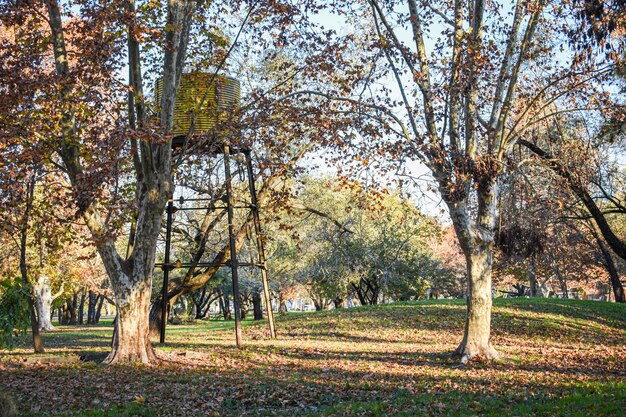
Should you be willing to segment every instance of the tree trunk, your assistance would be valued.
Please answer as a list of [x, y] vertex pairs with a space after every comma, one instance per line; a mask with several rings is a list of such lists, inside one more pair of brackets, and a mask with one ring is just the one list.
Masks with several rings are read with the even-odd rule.
[[20, 261], [19, 265], [22, 282], [23, 287], [27, 290], [28, 296], [28, 305], [30, 313], [30, 317], [32, 334], [34, 353], [42, 353], [45, 351], [39, 330], [39, 322], [37, 316], [33, 299], [34, 295], [32, 286], [28, 277], [27, 248], [27, 240], [28, 226], [30, 219], [30, 213], [33, 205], [34, 197], [35, 184], [37, 176], [37, 172], [35, 170], [27, 185], [27, 199], [20, 229]]
[[278, 312], [281, 312], [286, 313], [287, 311], [286, 300], [285, 300], [282, 292], [279, 292], [278, 295]]
[[76, 325], [77, 323], [77, 312], [78, 298], [78, 294], [79, 293], [75, 292], [72, 298], [72, 301], [68, 304], [69, 306], [69, 313], [70, 317], [69, 322], [68, 324], [72, 325]]
[[105, 363], [148, 363], [157, 358], [149, 341], [149, 328], [148, 316], [150, 301], [150, 292], [144, 289], [140, 286], [136, 286], [129, 291], [126, 297], [122, 298], [118, 295], [116, 296], [117, 316], [115, 324], [115, 334], [112, 345], [112, 350], [105, 360]]
[[249, 308], [249, 299], [242, 294], [240, 294], [240, 299], [239, 303], [240, 307], [240, 316], [241, 320], [244, 320], [247, 316]]
[[467, 311], [465, 328], [463, 340], [455, 353], [461, 356], [463, 363], [477, 356], [483, 356], [489, 359], [494, 359], [498, 357], [497, 351], [491, 346], [490, 337], [492, 297], [491, 290], [492, 260], [492, 254], [489, 248], [476, 248], [467, 258], [468, 268], [468, 288], [469, 296], [467, 300]]
[[[161, 314], [163, 306], [162, 298], [158, 296], [154, 301], [151, 306], [149, 316], [150, 330], [151, 334], [155, 336], [159, 335], [161, 327]], [[169, 319], [169, 314], [172, 305], [175, 300], [169, 299], [169, 305], [167, 308], [165, 317], [166, 323]]]
[[254, 320], [259, 320], [263, 319], [263, 314], [261, 298], [261, 293], [257, 291], [256, 291], [252, 294], [253, 312], [254, 316]]
[[539, 292], [539, 285], [532, 263], [532, 261], [528, 261], [527, 270], [527, 278], [529, 282], [530, 290], [530, 296], [533, 297], [537, 297]]
[[[99, 322], [103, 305], [105, 298], [103, 295], [99, 295], [99, 301], [96, 308], [94, 319], [94, 324], [100, 323]], [[108, 302], [107, 304], [107, 310], [108, 308]]]
[[498, 352], [491, 346], [490, 339], [492, 296], [492, 270], [496, 215], [497, 185], [495, 180], [480, 183], [477, 195], [478, 206], [476, 222], [470, 220], [467, 202], [449, 202], [448, 205], [455, 230], [466, 259], [468, 280], [468, 291], [466, 321], [463, 340], [455, 352], [461, 357], [461, 362], [465, 363], [474, 358], [480, 356], [490, 359], [498, 359]]
[[[311, 297], [312, 302], [313, 301], [315, 308], [316, 311], [319, 311], [326, 310], [330, 303], [330, 300], [324, 298], [324, 297], [320, 296], [318, 297]], [[301, 301], [301, 310], [303, 310], [304, 306], [304, 304], [302, 300]]]
[[353, 288], [361, 305], [366, 305], [368, 304], [362, 289], [362, 288], [360, 281], [358, 286], [353, 283], [349, 283]]
[[208, 305], [206, 310], [202, 309], [202, 307], [198, 307], [197, 303], [195, 306], [194, 304], [195, 312], [195, 319], [198, 320], [203, 319], [205, 318], [208, 311]]
[[196, 319], [200, 319], [204, 318], [203, 314], [203, 310], [204, 304], [207, 300], [205, 299], [207, 298], [206, 293], [207, 288], [204, 286], [201, 291], [200, 296], [196, 298], [194, 297], [193, 299], [195, 307], [196, 307], [195, 312], [195, 317]]
[[340, 297], [335, 297], [333, 300], [333, 302], [335, 309], [339, 309], [344, 307], [344, 302], [345, 302], [344, 298]]
[[199, 307], [199, 309], [196, 315], [196, 319], [202, 319], [206, 318], [209, 314], [211, 306], [215, 301], [219, 299], [220, 295], [216, 292], [214, 291], [209, 295], [211, 296], [207, 296], [205, 301], [204, 302], [203, 306]]
[[[109, 363], [132, 362], [140, 361], [146, 363], [155, 357], [149, 341], [149, 308], [156, 248], [166, 202], [173, 194], [171, 141], [156, 141], [131, 139], [136, 180], [136, 230], [132, 253], [124, 258], [120, 256], [108, 229], [107, 221], [98, 213], [96, 201], [88, 198], [77, 201], [80, 212], [95, 241], [98, 252], [109, 277], [114, 292], [118, 319], [115, 328], [111, 352], [105, 361]], [[165, 30], [165, 45], [162, 76], [162, 93], [159, 110], [160, 127], [167, 133], [174, 126], [174, 112], [176, 97], [184, 64], [191, 23], [196, 2], [184, 0], [169, 2]], [[71, 82], [59, 83], [58, 94], [66, 109], [60, 121], [62, 140], [57, 150], [74, 191], [83, 189], [85, 177], [81, 163], [81, 142], [75, 122], [73, 102], [73, 87]], [[129, 80], [132, 87], [129, 94], [129, 123], [132, 128], [142, 127], [146, 121], [139, 43], [135, 35], [136, 21], [132, 18], [128, 18], [128, 31]], [[61, 10], [58, 2], [48, 1], [47, 6], [56, 73], [61, 80], [69, 79], [71, 73], [64, 35]], [[126, 5], [130, 16], [135, 17], [135, 2], [131, 0]]]
[[378, 284], [375, 279], [371, 281], [365, 278], [360, 278], [358, 285], [351, 283], [351, 287], [352, 286], [362, 306], [363, 305], [374, 305], [378, 304], [378, 300], [380, 292], [380, 288]]
[[220, 308], [223, 314], [224, 320], [231, 320], [232, 316], [230, 308], [230, 303], [228, 295], [224, 292], [222, 296], [219, 300]]
[[34, 303], [37, 314], [39, 325], [39, 331], [43, 332], [47, 331], [51, 331], [54, 329], [51, 318], [52, 316], [51, 312], [52, 308], [53, 297], [48, 276], [42, 273], [38, 278], [36, 282], [33, 283], [33, 287]]
[[88, 294], [88, 298], [87, 321], [87, 325], [91, 325], [95, 324], [95, 315], [96, 305], [98, 298], [97, 296], [94, 292], [90, 290]]
[[624, 289], [620, 280], [620, 277], [615, 264], [609, 250], [602, 241], [599, 236], [596, 235], [596, 240], [601, 251], [604, 259], [603, 263], [606, 269], [609, 274], [610, 279], [610, 283], [614, 294], [615, 301], [621, 303], [626, 303], [626, 296], [624, 292]]
[[86, 290], [84, 287], [81, 292], [80, 303], [79, 301], [78, 310], [78, 324], [83, 326], [84, 322], [84, 308], [86, 297]]
[[65, 325], [69, 324], [69, 312], [68, 301], [67, 299], [62, 303], [64, 304], [60, 307], [59, 314], [59, 324], [61, 325]]

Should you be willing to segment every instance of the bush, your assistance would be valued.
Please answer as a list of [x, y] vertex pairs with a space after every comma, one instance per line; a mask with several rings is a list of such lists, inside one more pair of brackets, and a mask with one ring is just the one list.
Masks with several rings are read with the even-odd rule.
[[27, 290], [16, 280], [8, 279], [0, 282], [0, 347], [11, 349], [14, 345], [15, 339], [22, 333], [26, 331], [30, 323], [30, 319], [28, 299], [29, 295]]

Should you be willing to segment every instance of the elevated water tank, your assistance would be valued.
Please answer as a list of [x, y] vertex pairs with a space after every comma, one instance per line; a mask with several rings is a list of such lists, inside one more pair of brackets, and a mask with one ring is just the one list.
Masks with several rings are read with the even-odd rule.
[[[190, 73], [182, 74], [179, 91], [176, 98], [175, 107], [173, 132], [174, 136], [173, 146], [181, 145], [184, 138], [187, 134], [194, 116], [194, 112], [198, 112], [194, 130], [194, 134], [210, 131], [220, 122], [227, 120], [233, 112], [239, 108], [241, 91], [239, 80], [232, 77], [201, 72], [192, 72]], [[156, 101], [160, 103], [162, 91], [162, 79], [158, 79], [156, 86]], [[202, 107], [197, 109], [205, 94], [206, 94]]]

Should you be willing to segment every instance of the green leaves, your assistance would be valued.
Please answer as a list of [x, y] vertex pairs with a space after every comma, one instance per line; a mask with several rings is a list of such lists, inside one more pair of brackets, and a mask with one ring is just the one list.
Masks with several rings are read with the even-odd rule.
[[29, 295], [26, 289], [22, 287], [18, 280], [12, 279], [7, 279], [0, 282], [0, 347], [4, 348], [13, 349], [16, 337], [23, 333], [30, 324], [30, 318], [28, 300]]

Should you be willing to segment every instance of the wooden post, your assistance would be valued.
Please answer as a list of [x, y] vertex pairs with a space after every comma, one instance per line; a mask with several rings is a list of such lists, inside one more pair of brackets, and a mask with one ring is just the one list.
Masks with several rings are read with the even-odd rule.
[[238, 274], [238, 265], [234, 223], [232, 188], [232, 177], [230, 167], [230, 147], [226, 144], [224, 147], [224, 158], [227, 205], [228, 228], [230, 252], [230, 265], [231, 269], [233, 293], [235, 322], [235, 326], [236, 346], [239, 348], [243, 347], [243, 343], [241, 327], [240, 295], [239, 291]]
[[246, 163], [251, 199], [251, 208], [253, 215], [257, 247], [262, 280], [264, 299], [266, 306], [270, 336], [272, 339], [276, 339], [276, 333], [273, 312], [271, 302], [268, 277], [264, 247], [263, 236], [261, 225], [257, 197], [250, 150], [245, 150]]
[[167, 290], [169, 281], [170, 261], [170, 252], [171, 240], [172, 226], [173, 206], [173, 202], [170, 200], [167, 205], [166, 226], [165, 253], [163, 272], [162, 302], [160, 335], [160, 342], [161, 344], [165, 343], [165, 335], [168, 303]]

